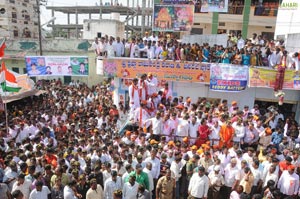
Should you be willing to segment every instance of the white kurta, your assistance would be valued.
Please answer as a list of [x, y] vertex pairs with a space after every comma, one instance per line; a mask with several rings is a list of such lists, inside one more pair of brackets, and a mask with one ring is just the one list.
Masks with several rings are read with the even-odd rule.
[[131, 84], [128, 89], [129, 97], [129, 102], [131, 110], [132, 111], [133, 111], [137, 108], [140, 107], [140, 101], [138, 89], [134, 88], [133, 84], [132, 86]]
[[283, 172], [279, 180], [277, 185], [280, 190], [280, 192], [286, 195], [292, 196], [290, 195], [296, 195], [298, 194], [299, 186], [299, 177], [296, 173], [290, 174], [287, 170]]

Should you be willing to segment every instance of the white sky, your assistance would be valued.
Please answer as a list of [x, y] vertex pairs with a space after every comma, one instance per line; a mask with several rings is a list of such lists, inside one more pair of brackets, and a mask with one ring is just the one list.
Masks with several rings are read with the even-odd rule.
[[[48, 0], [47, 6], [77, 6], [75, 5], [81, 6], [91, 6], [96, 5], [97, 2], [98, 6], [100, 4], [100, 0], [86, 0], [82, 1], [78, 0]], [[41, 24], [43, 24], [51, 19], [51, 10], [47, 10], [43, 5], [41, 8]], [[55, 12], [55, 16], [56, 18], [55, 23], [58, 24], [67, 24], [67, 14], [63, 14], [59, 12]], [[83, 19], [87, 19], [89, 15], [83, 16], [85, 15], [79, 15], [79, 24], [83, 24]], [[75, 19], [74, 15], [71, 15], [70, 23], [74, 23], [75, 25]], [[127, 5], [127, 0], [118, 0], [118, 2], [124, 4], [122, 5]], [[94, 19], [98, 19], [100, 15], [92, 15], [93, 20]], [[129, 0], [131, 6], [133, 1], [135, 1], [135, 7], [137, 4], [137, 0]], [[111, 2], [111, 0], [102, 0], [103, 4], [105, 4], [105, 2]], [[139, 0], [139, 5], [141, 5], [142, 1], [143, 0]], [[108, 15], [106, 18], [109, 17]]]

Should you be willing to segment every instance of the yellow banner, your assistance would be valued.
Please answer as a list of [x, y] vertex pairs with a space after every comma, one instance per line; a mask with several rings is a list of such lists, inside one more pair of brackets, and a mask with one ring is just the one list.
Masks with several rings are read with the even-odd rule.
[[137, 59], [131, 59], [125, 58], [121, 59], [120, 58], [116, 59], [103, 59], [104, 74], [107, 76], [114, 76], [122, 78], [132, 78], [139, 77], [143, 74], [147, 73], [151, 73], [159, 79], [169, 81], [174, 81], [193, 82], [204, 83], [208, 84], [210, 79], [210, 63], [188, 62], [168, 61], [157, 60]]
[[[259, 68], [250, 68], [249, 71], [249, 87], [257, 87], [274, 88], [274, 86], [276, 78], [276, 73], [277, 71], [273, 69]], [[300, 79], [298, 74], [293, 70], [286, 70], [285, 73], [283, 89], [294, 90], [300, 90]]]

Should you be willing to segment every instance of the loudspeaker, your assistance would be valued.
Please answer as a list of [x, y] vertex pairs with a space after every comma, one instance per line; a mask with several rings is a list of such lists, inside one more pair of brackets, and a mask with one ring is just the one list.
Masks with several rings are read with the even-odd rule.
[[100, 32], [98, 32], [97, 35], [98, 38], [101, 38], [102, 37], [102, 33]]

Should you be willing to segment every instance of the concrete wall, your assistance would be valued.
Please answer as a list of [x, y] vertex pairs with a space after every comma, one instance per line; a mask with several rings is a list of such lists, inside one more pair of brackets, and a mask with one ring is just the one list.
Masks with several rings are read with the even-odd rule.
[[[55, 52], [84, 52], [88, 51], [92, 41], [75, 39], [43, 39], [42, 41], [42, 45], [43, 51], [48, 52], [46, 51]], [[14, 40], [10, 39], [6, 41], [6, 46], [7, 46], [6, 50], [13, 51], [25, 51], [31, 53], [38, 52], [39, 50], [39, 43], [37, 39], [22, 39]]]
[[[103, 77], [99, 75], [96, 75], [96, 57], [93, 51], [89, 47], [90, 43], [86, 40], [68, 40], [59, 39], [55, 40], [43, 40], [43, 55], [48, 56], [66, 56], [70, 55], [83, 56], [88, 56], [89, 60], [89, 77], [72, 77], [72, 79], [82, 81], [86, 83], [91, 86], [98, 83], [103, 80]], [[5, 53], [7, 55], [11, 55], [14, 57], [5, 60], [7, 68], [11, 69], [14, 67], [19, 69], [19, 73], [22, 74], [24, 73], [25, 63], [24, 55], [20, 55], [20, 53], [24, 53], [28, 56], [34, 56], [39, 55], [39, 46], [37, 40], [7, 40], [6, 43], [7, 47]], [[63, 77], [52, 77], [58, 79], [59, 78], [63, 79]], [[15, 55], [19, 54], [19, 56]]]
[[102, 36], [107, 35], [111, 36], [116, 37], [124, 38], [125, 27], [124, 23], [117, 20], [109, 19], [104, 19], [98, 20], [92, 19], [90, 20], [84, 20], [83, 29], [83, 39], [89, 39], [91, 40], [97, 37], [97, 33], [100, 32], [102, 33]]
[[286, 43], [286, 47], [287, 51], [292, 52], [299, 52], [300, 50], [300, 33], [296, 33], [298, 34], [288, 34], [287, 39], [285, 43]]

